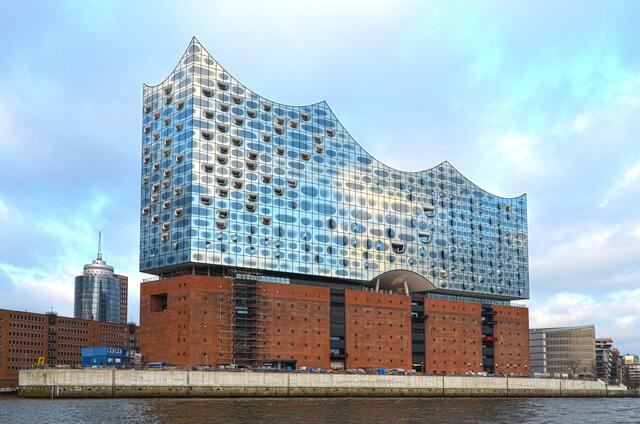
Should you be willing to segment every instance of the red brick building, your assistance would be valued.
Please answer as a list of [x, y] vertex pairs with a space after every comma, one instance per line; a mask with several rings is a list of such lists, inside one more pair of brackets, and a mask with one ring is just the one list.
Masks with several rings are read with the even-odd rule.
[[410, 297], [352, 290], [345, 290], [345, 305], [346, 313], [345, 318], [346, 354], [346, 368], [367, 368], [384, 367], [408, 369], [412, 368], [411, 345], [411, 324]]
[[259, 277], [247, 278], [195, 275], [181, 275], [143, 283], [141, 287], [141, 312], [140, 347], [146, 362], [162, 361], [183, 366], [217, 366], [221, 365], [332, 368], [376, 368], [415, 369], [431, 374], [461, 374], [486, 371], [501, 374], [528, 375], [528, 312], [526, 308], [498, 305], [482, 305], [476, 302], [449, 300], [417, 294], [410, 296], [356, 287], [352, 288], [301, 282], [287, 284], [257, 281]]
[[425, 298], [424, 302], [427, 318], [425, 322], [425, 372], [434, 374], [451, 373], [479, 372], [483, 371], [482, 356], [482, 309], [480, 303], [462, 302], [432, 298]]
[[499, 374], [512, 375], [510, 374], [526, 376], [530, 374], [529, 363], [529, 326], [528, 309], [520, 307], [511, 307], [499, 305], [495, 305], [493, 308], [495, 318], [493, 347], [494, 345], [495, 372]]
[[138, 348], [138, 327], [131, 324], [122, 324], [83, 320], [59, 316], [55, 313], [41, 314], [0, 309], [0, 387], [16, 385], [19, 370], [32, 368], [41, 357], [47, 366], [65, 365], [70, 366], [79, 366], [81, 362], [81, 349], [90, 346], [117, 346]]
[[[233, 304], [232, 278], [187, 275], [141, 284], [141, 321], [145, 323], [140, 329], [141, 349], [147, 362], [162, 361], [185, 366], [229, 364], [234, 362], [234, 351], [243, 362], [253, 363], [257, 361], [268, 362], [292, 363], [298, 366], [329, 368], [329, 289], [316, 287], [257, 282], [249, 296], [253, 296], [254, 304], [247, 306]], [[240, 320], [245, 307], [253, 309], [249, 312], [255, 317], [250, 320]]]
[[119, 281], [120, 294], [119, 321], [120, 323], [124, 323], [128, 322], [128, 277], [123, 275], [114, 274], [114, 278]]

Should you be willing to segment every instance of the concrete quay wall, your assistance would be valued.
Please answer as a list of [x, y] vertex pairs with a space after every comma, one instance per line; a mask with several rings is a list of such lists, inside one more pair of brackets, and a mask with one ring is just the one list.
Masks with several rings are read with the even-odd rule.
[[76, 397], [287, 397], [337, 397], [341, 396], [360, 397], [586, 397], [609, 397], [638, 396], [637, 392], [628, 391], [625, 386], [610, 386], [601, 381], [589, 381], [496, 377], [436, 376], [399, 376], [328, 374], [204, 371], [87, 370], [46, 369], [42, 370], [21, 370], [19, 376], [19, 395], [25, 397], [69, 398]]

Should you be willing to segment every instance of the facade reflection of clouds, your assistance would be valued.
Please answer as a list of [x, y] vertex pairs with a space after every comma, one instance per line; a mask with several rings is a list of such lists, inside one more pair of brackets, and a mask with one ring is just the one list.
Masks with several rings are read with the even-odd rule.
[[227, 73], [194, 39], [170, 76], [157, 86], [144, 86], [141, 239], [140, 271], [157, 273], [194, 264], [256, 269], [279, 276], [306, 275], [369, 282], [388, 270], [407, 270], [425, 277], [441, 292], [511, 299], [528, 298], [527, 197], [502, 198], [481, 190], [446, 162], [421, 172], [404, 172], [388, 167], [371, 156], [349, 135], [325, 102], [300, 107], [280, 104], [255, 94]]

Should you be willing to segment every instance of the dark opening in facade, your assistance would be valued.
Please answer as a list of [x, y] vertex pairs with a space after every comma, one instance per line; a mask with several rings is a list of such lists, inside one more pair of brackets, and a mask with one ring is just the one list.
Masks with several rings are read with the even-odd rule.
[[168, 302], [168, 293], [161, 293], [159, 294], [155, 294], [150, 296], [150, 308], [151, 312], [161, 312], [167, 310]]

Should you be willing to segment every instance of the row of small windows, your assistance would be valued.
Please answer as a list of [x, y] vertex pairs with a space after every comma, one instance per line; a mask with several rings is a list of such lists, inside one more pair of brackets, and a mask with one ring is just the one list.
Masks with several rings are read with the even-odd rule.
[[[432, 362], [435, 366], [436, 364], [441, 366], [444, 365], [448, 365], [448, 361], [447, 360], [441, 361], [433, 360]], [[468, 367], [475, 366], [479, 365], [475, 362], [470, 362], [466, 363], [467, 366]], [[448, 371], [442, 371], [434, 370], [433, 373], [445, 373]], [[458, 365], [458, 361], [451, 361], [452, 366], [453, 365]], [[463, 361], [461, 364], [462, 365], [466, 364]]]
[[[77, 357], [81, 356], [81, 353], [76, 351], [61, 351], [57, 352], [58, 357], [59, 356], [64, 356], [69, 357], [69, 356], [73, 357]], [[76, 347], [72, 346], [68, 346], [69, 349], [73, 349]]]
[[[292, 347], [296, 347], [297, 345], [293, 342], [289, 342], [291, 343], [286, 343], [286, 344], [291, 346]], [[282, 345], [281, 342], [276, 342], [277, 347]], [[304, 347], [309, 347], [309, 345], [308, 343], [304, 343]], [[318, 348], [322, 347], [320, 346], [322, 345], [318, 343], [316, 346]], [[300, 347], [302, 347], [301, 345]]]
[[85, 343], [85, 345], [88, 341], [88, 338], [84, 337], [61, 336], [59, 336], [59, 337], [60, 341], [73, 342], [81, 343]]
[[44, 342], [40, 342], [31, 340], [17, 340], [9, 339], [9, 345], [31, 346], [44, 346], [45, 344]]
[[[34, 354], [43, 354], [44, 352], [43, 350], [25, 349], [13, 349], [11, 348], [7, 350], [10, 355], [15, 354], [23, 355]], [[10, 356], [10, 361], [12, 360]]]
[[[31, 365], [23, 365], [19, 366], [13, 365], [8, 365], [7, 368], [8, 370], [15, 371], [32, 368], [31, 367]], [[29, 360], [32, 362], [34, 361]]]
[[121, 331], [127, 331], [128, 329], [128, 325], [126, 324], [119, 325], [101, 324], [100, 327], [101, 330]]
[[[433, 349], [432, 352], [435, 353], [439, 353], [437, 352], [443, 353], [447, 353], [451, 354], [451, 353], [455, 354], [459, 353], [455, 349], [452, 351], [447, 352], [447, 349], [443, 349], [440, 351], [436, 349]], [[479, 353], [475, 350], [472, 351], [470, 351], [469, 354], [474, 356]], [[461, 354], [466, 355], [468, 351], [464, 350]], [[454, 338], [453, 343], [457, 342], [456, 341]], [[466, 341], [467, 343], [469, 342], [467, 341]]]
[[81, 320], [76, 320], [58, 319], [58, 324], [63, 325], [67, 325], [83, 327], [88, 327], [89, 323], [85, 321]]
[[35, 330], [45, 330], [45, 326], [40, 325], [28, 324], [18, 323], [14, 322], [10, 322], [8, 327], [15, 328], [19, 328]]
[[[374, 325], [371, 322], [367, 321], [365, 323], [361, 323], [361, 325], [372, 326]], [[394, 326], [394, 324], [389, 322], [388, 327], [393, 328]], [[379, 322], [377, 323], [378, 327], [382, 327], [383, 323]], [[404, 328], [404, 324], [398, 324], [400, 325], [396, 325], [400, 328]], [[358, 325], [358, 320], [354, 321], [354, 325]]]
[[[10, 319], [29, 321], [43, 322], [46, 320], [42, 317], [30, 315], [26, 315], [10, 313], [9, 316]], [[2, 321], [1, 317], [0, 321]]]
[[[360, 361], [369, 363], [374, 362], [376, 361], [371, 359], [372, 358], [361, 359], [358, 357], [354, 357], [353, 360], [354, 363], [358, 363]], [[387, 362], [391, 364], [398, 363], [402, 364], [404, 362], [402, 361], [397, 361], [392, 358], [386, 358], [384, 362]], [[379, 363], [383, 363], [383, 358], [378, 358], [377, 362]]]
[[87, 335], [89, 331], [87, 329], [83, 329], [71, 328], [62, 327], [58, 329], [58, 333], [75, 334]]
[[[445, 343], [447, 342], [447, 338], [434, 338], [436, 337], [432, 338], [432, 341], [435, 342], [439, 339], [441, 339], [440, 342]], [[476, 340], [474, 339], [469, 339], [465, 341], [468, 343], [476, 344]], [[443, 331], [447, 331], [449, 329], [444, 327], [442, 329]], [[475, 333], [475, 330], [472, 330], [471, 333]], [[436, 328], [437, 327], [433, 327], [434, 331]], [[463, 330], [463, 332], [466, 332], [466, 330]], [[457, 339], [453, 339], [454, 342]]]
[[[365, 347], [356, 344], [354, 347], [354, 350], [368, 350], [366, 351], [372, 350], [371, 347], [373, 347], [375, 348], [376, 346], [363, 346]], [[393, 352], [394, 348], [391, 346], [384, 350], [388, 350], [389, 352]], [[383, 351], [382, 346], [377, 346], [378, 347], [378, 351]], [[405, 350], [402, 346], [399, 350], [402, 352]]]

